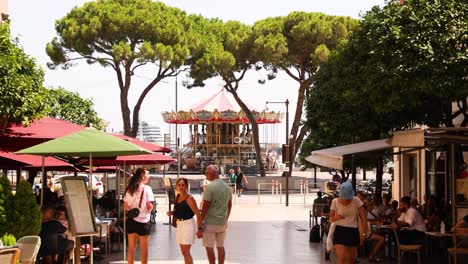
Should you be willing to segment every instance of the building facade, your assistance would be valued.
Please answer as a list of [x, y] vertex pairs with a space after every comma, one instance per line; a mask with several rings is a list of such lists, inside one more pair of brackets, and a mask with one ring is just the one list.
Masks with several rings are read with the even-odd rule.
[[138, 130], [137, 134], [137, 138], [143, 141], [147, 142], [156, 143], [162, 145], [164, 142], [160, 127], [151, 125], [143, 121], [140, 121], [139, 129]]

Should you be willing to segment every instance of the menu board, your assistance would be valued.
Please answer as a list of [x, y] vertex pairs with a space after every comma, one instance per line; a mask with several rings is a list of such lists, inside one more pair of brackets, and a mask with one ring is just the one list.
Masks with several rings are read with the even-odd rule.
[[84, 177], [62, 177], [60, 180], [64, 195], [64, 199], [67, 210], [69, 227], [72, 234], [77, 237], [82, 236], [90, 236], [98, 233], [91, 202]]

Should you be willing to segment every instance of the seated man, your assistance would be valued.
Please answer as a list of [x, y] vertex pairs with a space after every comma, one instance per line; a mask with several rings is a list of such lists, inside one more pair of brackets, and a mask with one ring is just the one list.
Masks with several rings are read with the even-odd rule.
[[[322, 212], [322, 207], [326, 205], [327, 204], [327, 200], [324, 196], [323, 198], [323, 193], [320, 191], [318, 191], [317, 193], [317, 197], [318, 198], [314, 199], [312, 211], [315, 222], [316, 223], [318, 223], [318, 217], [321, 216]], [[315, 212], [314, 207], [318, 207], [317, 206], [321, 207], [318, 209], [321, 211], [316, 211]]]
[[405, 196], [401, 198], [399, 205], [401, 214], [398, 220], [397, 224], [405, 229], [400, 230], [399, 239], [401, 244], [420, 244], [424, 240], [425, 236], [426, 229], [425, 220], [421, 212], [415, 208], [411, 206], [412, 202], [410, 196]]
[[42, 257], [43, 256], [46, 263], [68, 263], [70, 252], [74, 246], [74, 242], [66, 238], [67, 229], [61, 222], [54, 219], [53, 218], [55, 211], [53, 207], [45, 207], [41, 209], [42, 219], [41, 230], [39, 234], [41, 238], [41, 245], [39, 253]]

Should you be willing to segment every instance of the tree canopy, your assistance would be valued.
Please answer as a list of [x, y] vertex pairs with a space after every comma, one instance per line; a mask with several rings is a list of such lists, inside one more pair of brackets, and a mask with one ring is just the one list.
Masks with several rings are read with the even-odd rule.
[[[450, 0], [435, 0], [431, 1], [415, 0], [407, 0], [402, 6], [396, 1], [391, 1], [383, 8], [375, 7], [364, 16], [361, 29], [352, 39], [347, 52], [355, 56], [354, 66], [359, 68], [361, 77], [355, 84], [364, 92], [368, 94], [374, 110], [382, 114], [402, 113], [402, 116], [392, 121], [395, 129], [401, 129], [410, 123], [417, 124], [424, 124], [435, 127], [440, 125], [453, 126], [452, 120], [456, 115], [464, 113], [464, 125], [468, 123], [467, 106], [468, 84], [467, 80], [468, 56], [467, 50], [468, 36], [468, 4], [462, 1]], [[452, 114], [452, 102], [458, 102], [462, 110]]]
[[[463, 126], [467, 125], [467, 72], [468, 4], [454, 0], [442, 1], [407, 0], [402, 6], [396, 1], [389, 1], [385, 7], [375, 7], [363, 16], [360, 27], [354, 31], [346, 45], [331, 54], [329, 61], [321, 65], [316, 77], [313, 90], [307, 98], [307, 125], [310, 129], [306, 142], [302, 147], [301, 156], [307, 156], [312, 150], [388, 137], [393, 131], [406, 129], [417, 125], [442, 126], [453, 126], [453, 118], [459, 115], [464, 116]], [[452, 102], [457, 103], [461, 110], [452, 112]]]
[[[85, 60], [90, 64], [98, 63], [104, 67], [108, 67], [115, 71], [120, 91], [120, 102], [125, 135], [135, 136], [138, 130], [140, 108], [147, 94], [164, 78], [176, 76], [183, 65], [196, 54], [200, 41], [190, 35], [191, 26], [184, 12], [176, 8], [169, 7], [158, 1], [154, 2], [150, 0], [99, 0], [86, 3], [81, 7], [75, 7], [64, 17], [56, 22], [57, 37], [47, 44], [46, 51], [52, 61], [49, 65], [52, 69], [60, 65], [66, 69], [76, 60]], [[152, 80], [142, 89], [134, 108], [132, 119], [128, 98], [132, 85], [132, 78], [139, 68], [147, 65], [153, 72]]]
[[89, 127], [91, 126], [97, 129], [103, 129], [103, 125], [94, 108], [93, 100], [81, 98], [78, 93], [68, 91], [62, 88], [48, 90], [48, 95], [46, 99], [46, 103], [49, 107], [48, 116], [72, 122], [80, 125]]
[[331, 52], [345, 42], [349, 35], [358, 26], [358, 21], [348, 17], [330, 16], [320, 13], [293, 12], [284, 17], [279, 17], [269, 18], [256, 22], [254, 26], [254, 52], [259, 59], [264, 63], [265, 67], [274, 70], [280, 69], [287, 73], [290, 77], [298, 82], [297, 99], [296, 109], [290, 134], [291, 138], [290, 142], [294, 158], [309, 127], [301, 125], [301, 120], [305, 95], [310, 89], [319, 65], [327, 60]]
[[0, 131], [10, 122], [21, 123], [26, 125], [35, 119], [44, 116], [46, 108], [43, 100], [46, 95], [46, 90], [42, 87], [43, 77], [43, 72], [37, 65], [34, 59], [25, 54], [16, 41], [11, 39], [8, 24], [0, 24], [0, 77], [0, 115]]
[[240, 83], [243, 79], [247, 71], [253, 67], [258, 62], [252, 50], [253, 46], [253, 41], [252, 28], [237, 21], [228, 21], [224, 23], [216, 19], [208, 20], [197, 17], [198, 33], [202, 39], [209, 40], [199, 59], [194, 62], [190, 75], [195, 80], [194, 86], [202, 86], [204, 80], [211, 77], [218, 76], [225, 82], [224, 88], [231, 94], [244, 112], [251, 125], [252, 129], [253, 143], [255, 148], [258, 167], [261, 176], [265, 176], [265, 167], [264, 169], [259, 140], [259, 133], [258, 124], [251, 110], [238, 94], [238, 90], [241, 86]]

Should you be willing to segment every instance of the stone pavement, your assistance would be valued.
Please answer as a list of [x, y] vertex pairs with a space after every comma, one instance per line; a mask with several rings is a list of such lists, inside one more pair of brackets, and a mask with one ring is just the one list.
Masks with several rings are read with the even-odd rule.
[[[289, 207], [285, 207], [283, 198], [283, 203], [279, 205], [279, 199], [269, 194], [263, 194], [261, 198], [261, 204], [257, 204], [257, 194], [251, 193], [236, 198], [228, 225], [228, 232], [226, 240], [226, 264], [274, 264], [317, 263], [336, 263], [336, 257], [332, 254], [332, 261], [324, 261], [324, 243], [309, 243], [309, 210], [314, 197], [309, 197], [304, 205], [303, 196], [296, 194], [291, 196]], [[179, 264], [183, 263], [183, 258], [175, 241], [175, 229], [169, 225], [164, 224], [168, 222], [166, 214], [167, 206], [162, 198], [158, 203], [158, 208], [157, 222], [151, 235], [149, 255], [150, 263], [155, 263]], [[200, 264], [208, 263], [205, 251], [201, 244], [201, 240], [197, 240], [191, 251], [195, 263]], [[106, 263], [123, 260], [123, 252], [111, 253], [107, 259], [96, 260], [95, 263]], [[139, 253], [137, 248], [136, 263], [140, 263]], [[194, 194], [195, 200], [200, 201], [200, 194]], [[363, 259], [360, 263], [368, 263]], [[390, 261], [386, 263], [394, 263]]]

